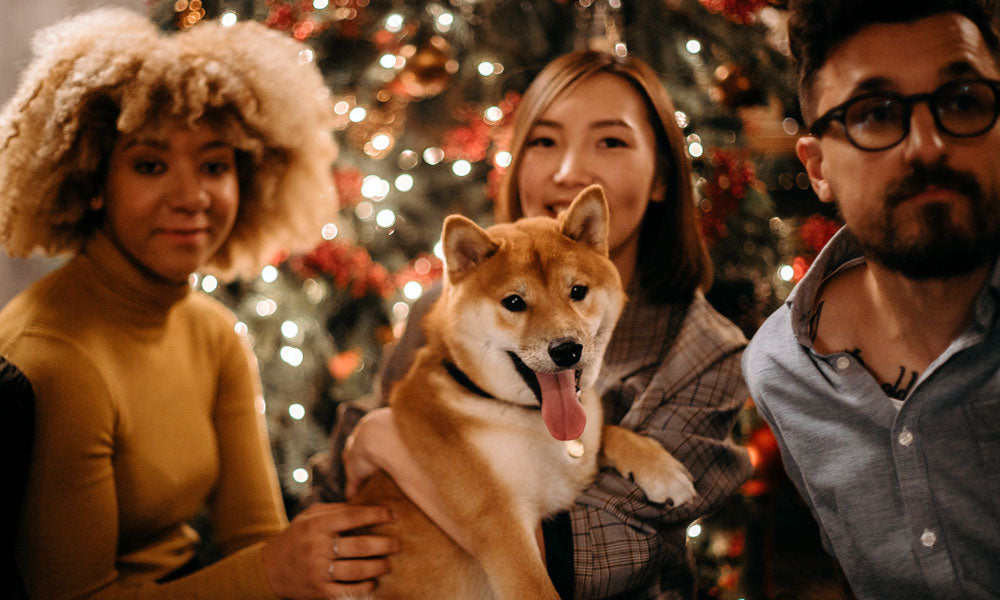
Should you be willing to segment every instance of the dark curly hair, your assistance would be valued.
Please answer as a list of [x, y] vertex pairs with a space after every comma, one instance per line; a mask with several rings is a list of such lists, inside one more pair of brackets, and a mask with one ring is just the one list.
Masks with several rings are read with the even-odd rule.
[[808, 122], [815, 118], [812, 89], [817, 74], [831, 54], [839, 45], [868, 25], [883, 23], [909, 23], [927, 17], [945, 13], [956, 13], [966, 17], [977, 26], [987, 46], [995, 57], [1000, 61], [1000, 39], [997, 32], [996, 7], [993, 0], [790, 0], [789, 5], [790, 14], [788, 23], [789, 45], [798, 67], [800, 104], [803, 116]]

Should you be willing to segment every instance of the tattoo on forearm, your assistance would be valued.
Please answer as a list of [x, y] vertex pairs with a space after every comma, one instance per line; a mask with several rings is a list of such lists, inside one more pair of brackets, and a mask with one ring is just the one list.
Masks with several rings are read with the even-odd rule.
[[820, 301], [814, 309], [809, 318], [808, 327], [808, 334], [811, 342], [815, 342], [817, 336], [819, 321], [824, 303], [824, 301]]
[[[904, 400], [915, 383], [918, 377], [918, 371], [910, 371], [910, 378], [904, 387], [900, 387], [907, 372], [906, 366], [899, 366], [899, 374], [895, 382], [891, 384], [880, 382], [880, 386], [886, 395], [894, 399]], [[868, 368], [861, 356], [861, 348], [856, 348], [853, 350], [845, 350], [845, 352], [853, 356], [863, 367]]]

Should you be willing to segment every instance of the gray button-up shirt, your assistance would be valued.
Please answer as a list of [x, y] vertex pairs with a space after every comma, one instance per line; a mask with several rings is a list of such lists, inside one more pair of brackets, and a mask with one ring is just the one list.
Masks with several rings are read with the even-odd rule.
[[904, 401], [892, 401], [858, 359], [845, 351], [823, 356], [814, 350], [808, 334], [810, 315], [821, 285], [830, 275], [864, 260], [852, 234], [842, 229], [830, 242], [784, 304], [758, 331], [745, 353], [742, 366], [752, 397], [778, 439], [786, 470], [822, 527], [825, 545], [837, 556], [858, 599], [914, 598], [969, 599], [1000, 598], [1000, 333], [996, 323], [1000, 273], [997, 267], [976, 300], [973, 323], [918, 378]]

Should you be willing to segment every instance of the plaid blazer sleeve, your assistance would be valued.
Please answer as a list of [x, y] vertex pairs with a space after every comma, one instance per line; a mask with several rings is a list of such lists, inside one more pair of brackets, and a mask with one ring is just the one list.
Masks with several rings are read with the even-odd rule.
[[[649, 502], [639, 487], [610, 469], [603, 470], [568, 513], [572, 537], [573, 589], [571, 595], [564, 587], [562, 593], [574, 598], [607, 598], [622, 595], [631, 598], [659, 598], [690, 597], [692, 584], [685, 542], [685, 531], [689, 522], [714, 510], [750, 476], [751, 468], [745, 450], [731, 442], [728, 435], [748, 394], [740, 370], [741, 347], [715, 360], [678, 389], [669, 390], [658, 373], [636, 397], [635, 406], [656, 406], [632, 429], [658, 440], [692, 472], [699, 496], [691, 503], [674, 508]], [[607, 392], [632, 395], [626, 380], [621, 387]]]

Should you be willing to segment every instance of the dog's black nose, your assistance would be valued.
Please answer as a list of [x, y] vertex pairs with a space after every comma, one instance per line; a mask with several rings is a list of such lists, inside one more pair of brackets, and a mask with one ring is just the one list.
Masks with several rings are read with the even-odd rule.
[[570, 340], [565, 340], [561, 341], [555, 341], [551, 343], [548, 350], [551, 357], [557, 366], [566, 368], [571, 367], [579, 362], [582, 354], [582, 345]]

